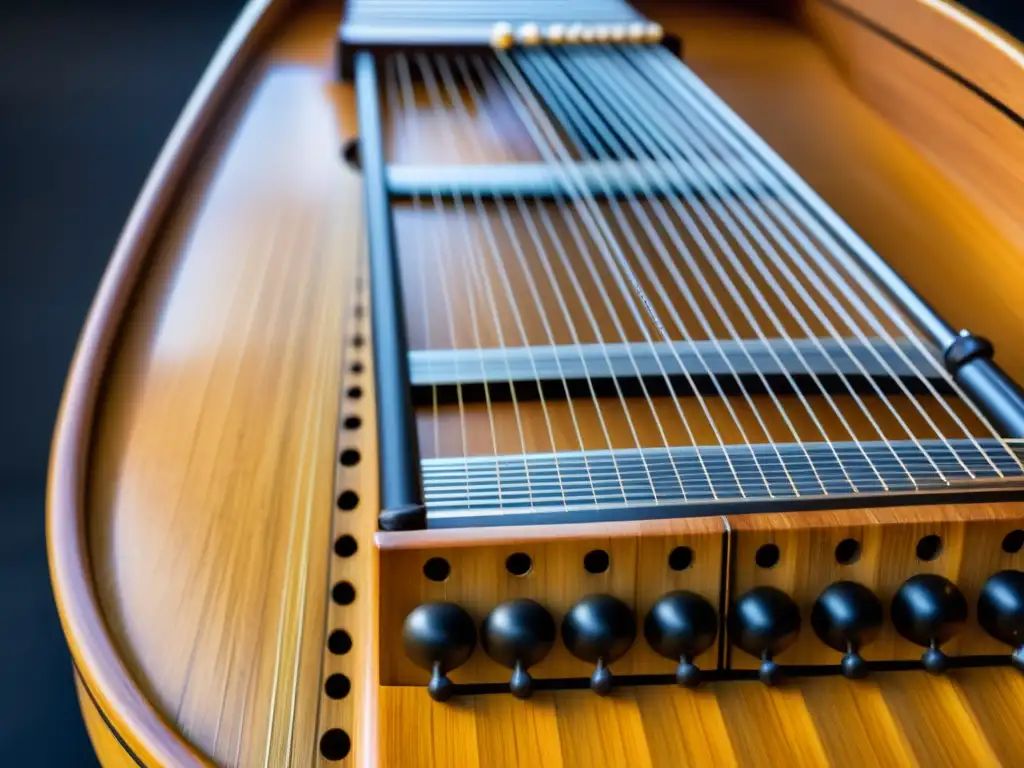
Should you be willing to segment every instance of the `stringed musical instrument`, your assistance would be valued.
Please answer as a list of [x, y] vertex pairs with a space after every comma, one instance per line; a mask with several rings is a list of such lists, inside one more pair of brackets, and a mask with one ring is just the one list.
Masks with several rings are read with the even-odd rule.
[[633, 2], [618, 0], [352, 0], [346, 4], [251, 0], [213, 60], [147, 179], [101, 284], [72, 365], [54, 439], [47, 520], [52, 579], [87, 729], [104, 765], [620, 766], [717, 765], [1012, 765], [1024, 748], [1024, 375], [1024, 50], [963, 8], [937, 0], [805, 0], [769, 3]]

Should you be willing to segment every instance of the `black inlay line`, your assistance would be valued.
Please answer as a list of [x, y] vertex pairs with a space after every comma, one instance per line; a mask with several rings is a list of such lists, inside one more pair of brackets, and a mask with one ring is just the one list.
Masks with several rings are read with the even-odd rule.
[[74, 670], [75, 675], [88, 697], [94, 708], [100, 716], [110, 733], [116, 740], [128, 756], [141, 768], [148, 768], [142, 760], [125, 740], [110, 720], [96, 698], [74, 661], [71, 662]]
[[[949, 669], [961, 669], [1010, 666], [1010, 652], [1003, 655], [953, 657], [949, 659]], [[640, 686], [676, 686], [675, 674], [615, 675], [612, 664], [615, 687]], [[795, 679], [840, 676], [840, 665], [780, 665], [785, 677]], [[758, 680], [758, 669], [743, 670], [721, 669], [719, 670], [701, 670], [701, 681], [707, 683], [737, 681], [749, 681], [753, 683]], [[590, 678], [561, 678], [539, 679], [534, 678], [534, 690], [582, 690], [590, 687]], [[926, 674], [919, 660], [893, 660], [889, 661], [873, 661], [866, 663], [870, 672], [918, 671], [922, 674]], [[509, 693], [509, 685], [505, 683], [474, 683], [455, 685], [455, 696]]]
[[1024, 118], [1003, 102], [975, 83], [916, 46], [857, 11], [847, 6], [838, 0], [820, 0], [823, 4], [827, 5], [914, 56], [967, 89], [1004, 115], [1019, 127], [1024, 128]]

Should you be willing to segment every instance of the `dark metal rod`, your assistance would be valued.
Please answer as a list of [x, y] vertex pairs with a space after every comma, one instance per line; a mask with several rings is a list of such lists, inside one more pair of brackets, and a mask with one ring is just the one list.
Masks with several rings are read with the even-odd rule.
[[[928, 369], [924, 354], [907, 342], [900, 342], [903, 358], [888, 344], [873, 341], [869, 346], [852, 339], [845, 342], [850, 354], [832, 339], [786, 341], [774, 338], [766, 344], [756, 340], [710, 342], [706, 341], [662, 343], [527, 347], [477, 350], [419, 350], [410, 352], [410, 378], [416, 404], [432, 402], [436, 392], [438, 403], [452, 403], [457, 396], [455, 384], [460, 384], [464, 402], [484, 396], [483, 385], [486, 381], [492, 401], [511, 398], [511, 382], [518, 398], [529, 399], [539, 396], [538, 387], [548, 397], [587, 396], [592, 385], [597, 395], [616, 395], [612, 380], [616, 378], [626, 394], [638, 388], [638, 375], [653, 394], [662, 390], [667, 374], [678, 394], [690, 394], [690, 380], [700, 394], [715, 394], [714, 376], [727, 393], [738, 389], [737, 375], [751, 394], [763, 390], [763, 375], [777, 393], [793, 391], [789, 379], [808, 394], [820, 393], [807, 368], [815, 373], [821, 385], [832, 391], [848, 393], [847, 383], [858, 391], [873, 391], [869, 377], [887, 394], [901, 394], [901, 389], [881, 361], [914, 393], [922, 389], [919, 370]], [[952, 391], [946, 381], [936, 374], [931, 383], [942, 393]]]
[[394, 245], [393, 221], [386, 187], [381, 113], [375, 57], [372, 52], [358, 52], [354, 61], [367, 234], [368, 242], [380, 487], [380, 526], [385, 530], [400, 530], [426, 527], [426, 518], [419, 467], [419, 456], [409, 380], [408, 357], [400, 276]]
[[[644, 179], [654, 179], [662, 195], [695, 192], [694, 174], [690, 170], [652, 161], [582, 161], [577, 165], [579, 185], [567, 183], [565, 173], [547, 163], [516, 163], [434, 166], [412, 165], [389, 165], [386, 170], [387, 184], [392, 200], [437, 194], [447, 198], [478, 195], [484, 198], [547, 198], [576, 194], [580, 185], [585, 186], [587, 194], [600, 198], [607, 196], [609, 188], [616, 196], [637, 195], [647, 188]], [[764, 188], [746, 185], [724, 166], [714, 170], [724, 186], [733, 190], [741, 188], [753, 195], [765, 195]]]

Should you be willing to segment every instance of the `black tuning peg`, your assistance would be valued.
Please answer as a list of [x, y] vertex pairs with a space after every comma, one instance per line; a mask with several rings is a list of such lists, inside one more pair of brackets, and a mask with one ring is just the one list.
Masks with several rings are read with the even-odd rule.
[[471, 655], [475, 646], [477, 634], [473, 619], [463, 608], [451, 602], [433, 602], [420, 605], [406, 617], [403, 627], [403, 641], [406, 653], [416, 665], [431, 672], [428, 693], [436, 701], [447, 701], [451, 696], [455, 687], [446, 674], [463, 664]]
[[697, 594], [686, 591], [675, 591], [662, 596], [651, 608], [644, 622], [644, 632], [646, 640], [655, 651], [665, 657], [679, 662], [676, 672], [677, 683], [684, 687], [694, 687], [700, 683], [700, 671], [693, 662], [695, 658], [712, 646], [717, 635], [718, 622], [715, 610], [707, 600]]
[[556, 634], [555, 622], [550, 613], [536, 601], [528, 599], [515, 599], [499, 604], [489, 613], [482, 625], [481, 642], [488, 655], [499, 663], [513, 670], [510, 685], [511, 692], [518, 698], [525, 699], [533, 694], [533, 680], [527, 670], [545, 657], [553, 645]]
[[873, 640], [881, 627], [884, 615], [882, 603], [870, 589], [858, 583], [850, 581], [838, 581], [826, 588], [819, 597], [812, 609], [811, 624], [818, 637], [827, 645], [844, 654], [841, 664], [842, 674], [848, 678], [862, 678], [868, 673], [867, 664], [859, 652], [860, 648]]
[[791, 645], [799, 633], [801, 622], [799, 607], [787, 593], [772, 587], [762, 586], [747, 591], [735, 601], [729, 616], [730, 640], [744, 651], [761, 659], [759, 679], [768, 686], [778, 682], [781, 674], [778, 666], [773, 657]]
[[564, 643], [569, 651], [578, 658], [596, 664], [596, 668], [591, 677], [591, 690], [600, 695], [606, 695], [611, 691], [612, 677], [608, 665], [626, 653], [633, 643], [636, 633], [636, 620], [630, 607], [620, 600], [610, 595], [600, 594], [587, 596], [575, 604], [565, 616], [561, 628]]
[[1011, 657], [1011, 662], [1019, 671], [1024, 671], [1024, 572], [1013, 570], [1003, 570], [991, 576], [983, 586], [980, 593], [978, 603], [978, 622], [994, 638], [1014, 648]]
[[926, 649], [921, 658], [924, 668], [933, 674], [941, 674], [948, 667], [948, 657], [941, 651], [940, 646], [954, 636], [968, 616], [968, 605], [964, 596], [954, 584], [944, 577], [933, 574], [918, 574], [904, 582], [893, 597], [890, 616], [899, 635]]

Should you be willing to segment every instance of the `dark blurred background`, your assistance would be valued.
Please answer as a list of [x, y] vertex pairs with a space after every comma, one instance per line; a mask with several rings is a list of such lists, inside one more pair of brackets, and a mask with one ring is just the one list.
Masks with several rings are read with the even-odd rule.
[[[0, 639], [0, 764], [15, 766], [96, 764], [77, 710], [69, 661], [49, 589], [44, 543], [44, 489], [50, 437], [66, 371], [81, 324], [120, 229], [146, 175], [176, 117], [243, 0], [30, 0], [0, 4], [0, 358], [0, 583], [0, 611], [5, 629]], [[996, 21], [1017, 37], [1024, 35], [1024, 4], [1019, 0], [971, 0], [964, 4]]]

